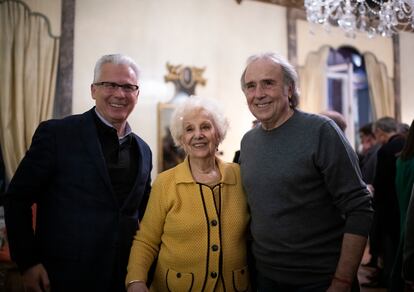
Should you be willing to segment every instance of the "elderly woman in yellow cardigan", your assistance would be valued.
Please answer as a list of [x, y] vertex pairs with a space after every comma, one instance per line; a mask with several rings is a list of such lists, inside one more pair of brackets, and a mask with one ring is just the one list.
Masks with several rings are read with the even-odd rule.
[[241, 183], [239, 165], [234, 163], [226, 163], [216, 156], [218, 145], [223, 141], [228, 127], [228, 123], [219, 106], [211, 100], [192, 96], [178, 106], [172, 117], [171, 124], [171, 132], [176, 145], [182, 147], [187, 155], [186, 159], [179, 165], [158, 175], [154, 183], [146, 211], [132, 246], [128, 267], [126, 282], [128, 292], [147, 291], [147, 275], [152, 263], [156, 261], [154, 277], [149, 287], [149, 291], [247, 291], [249, 287], [249, 277], [246, 259], [246, 235], [249, 219], [248, 209], [246, 199]]

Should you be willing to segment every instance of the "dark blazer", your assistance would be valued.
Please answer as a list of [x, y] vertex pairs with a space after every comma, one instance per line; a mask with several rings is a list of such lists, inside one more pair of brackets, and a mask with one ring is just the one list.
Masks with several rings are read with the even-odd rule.
[[[41, 123], [34, 134], [30, 148], [21, 162], [10, 184], [6, 194], [5, 215], [11, 254], [12, 258], [22, 271], [40, 262], [45, 266], [50, 278], [52, 291], [124, 291], [124, 282], [131, 243], [138, 227], [138, 221], [143, 215], [150, 191], [152, 162], [151, 150], [143, 140], [133, 133], [138, 146], [140, 159], [135, 183], [123, 206], [120, 207], [113, 191], [98, 137], [94, 116], [93, 109], [83, 114], [70, 116], [61, 120], [51, 120]], [[31, 205], [37, 202], [36, 231], [33, 233]]]
[[388, 142], [380, 147], [377, 153], [377, 159], [376, 172], [373, 185], [375, 190], [374, 203], [375, 210], [379, 218], [379, 224], [378, 228], [382, 228], [381, 232], [390, 232], [398, 243], [400, 234], [399, 227], [400, 224], [399, 209], [395, 185], [396, 169], [396, 160], [404, 145], [406, 139], [402, 136], [397, 134], [391, 137]]

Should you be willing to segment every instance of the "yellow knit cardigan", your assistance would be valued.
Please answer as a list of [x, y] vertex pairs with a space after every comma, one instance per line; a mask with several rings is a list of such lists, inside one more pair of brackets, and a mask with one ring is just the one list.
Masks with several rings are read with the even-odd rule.
[[[153, 185], [147, 208], [138, 232], [134, 239], [129, 260], [126, 283], [135, 280], [147, 281], [147, 273], [153, 261], [157, 260], [156, 269], [150, 291], [224, 291], [223, 284], [226, 291], [247, 291], [249, 284], [249, 278], [246, 260], [246, 234], [249, 218], [248, 209], [245, 194], [242, 188], [239, 165], [234, 163], [226, 163], [217, 158], [217, 162], [222, 176], [220, 184], [220, 189], [214, 197], [211, 187], [196, 183], [191, 174], [188, 159], [174, 168], [159, 174]], [[217, 213], [216, 204], [219, 208], [221, 214]], [[215, 203], [213, 198], [219, 198]]]

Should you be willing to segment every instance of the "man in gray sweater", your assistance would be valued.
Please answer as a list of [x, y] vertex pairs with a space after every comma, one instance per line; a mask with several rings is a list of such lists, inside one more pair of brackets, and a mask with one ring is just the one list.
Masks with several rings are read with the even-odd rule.
[[258, 291], [359, 291], [356, 273], [364, 250], [372, 219], [373, 212], [369, 193], [361, 177], [356, 154], [341, 131], [331, 119], [317, 115], [306, 113], [296, 109], [298, 101], [297, 74], [293, 67], [284, 59], [273, 53], [250, 56], [241, 80], [242, 86], [250, 111], [261, 122], [261, 126], [251, 130], [242, 138], [240, 158], [242, 177], [251, 211], [251, 231], [253, 239], [252, 251], [255, 258]]

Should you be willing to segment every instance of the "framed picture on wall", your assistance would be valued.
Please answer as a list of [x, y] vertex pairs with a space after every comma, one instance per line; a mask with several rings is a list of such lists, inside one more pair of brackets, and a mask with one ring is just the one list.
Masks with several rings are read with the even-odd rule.
[[172, 114], [175, 109], [175, 104], [169, 103], [158, 103], [157, 111], [158, 133], [157, 137], [158, 149], [158, 172], [162, 172], [175, 166], [184, 160], [185, 154], [183, 150], [175, 145], [169, 128]]

